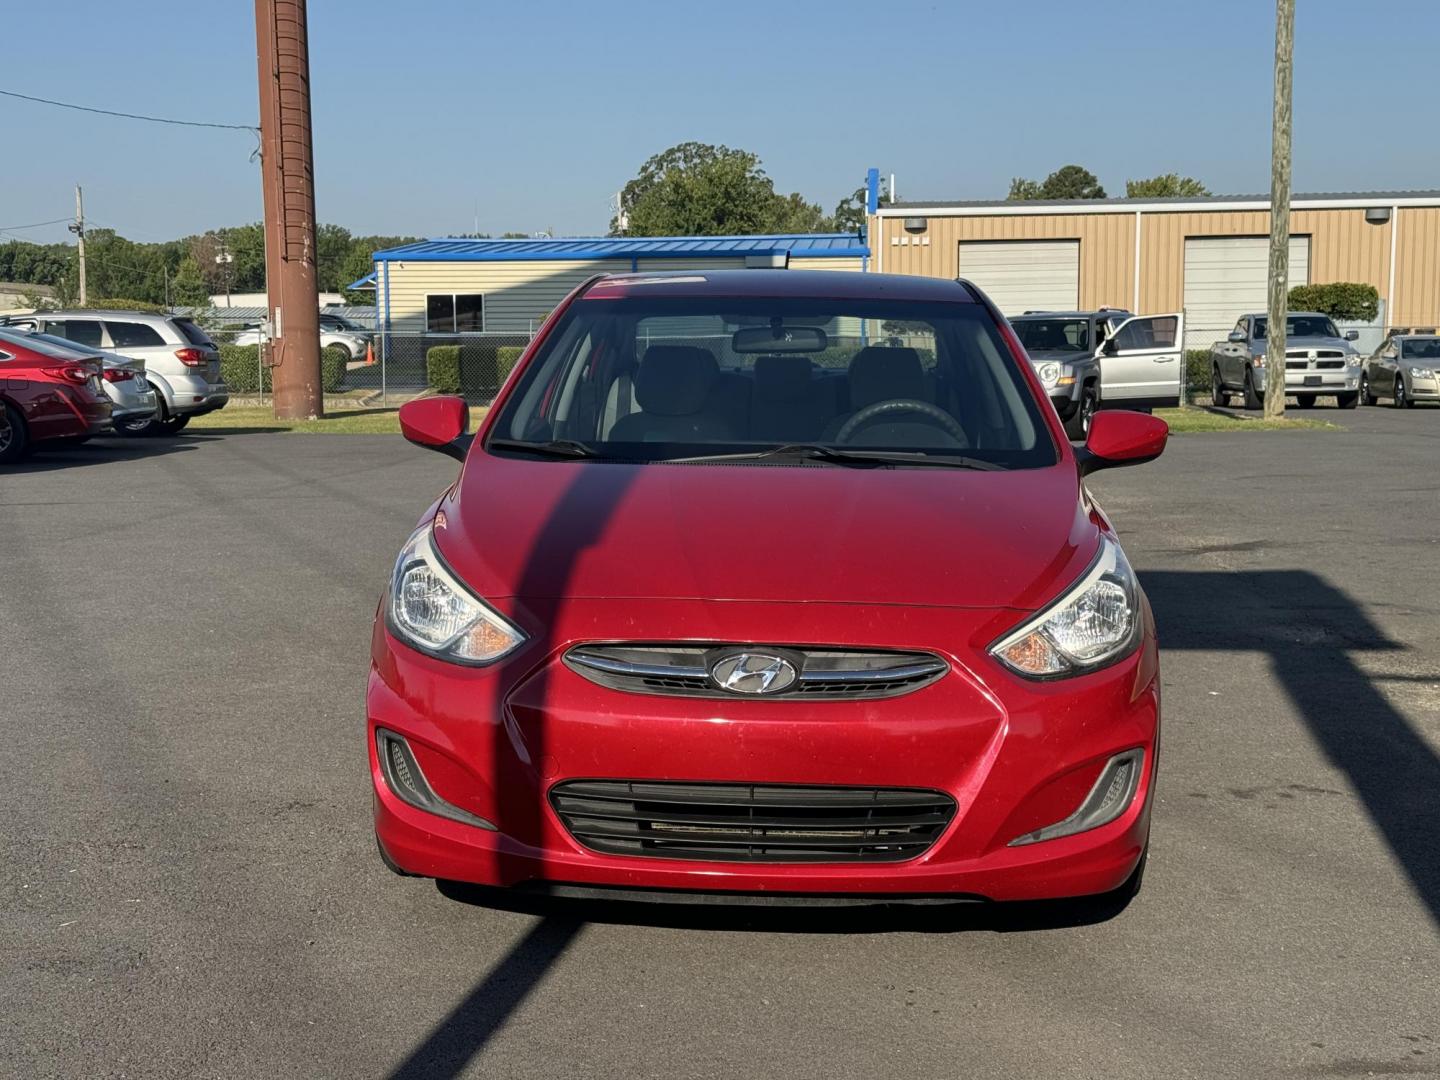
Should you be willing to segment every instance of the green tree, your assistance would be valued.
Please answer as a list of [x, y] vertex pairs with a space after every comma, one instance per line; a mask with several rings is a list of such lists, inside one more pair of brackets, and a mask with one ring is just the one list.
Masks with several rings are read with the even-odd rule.
[[170, 283], [170, 298], [172, 305], [186, 307], [208, 307], [210, 293], [197, 261], [193, 256], [187, 255], [180, 262], [175, 275]]
[[1181, 176], [1173, 172], [1146, 179], [1126, 181], [1126, 196], [1132, 198], [1204, 197], [1211, 194], [1208, 188], [1198, 180], [1187, 176]]
[[620, 193], [620, 214], [610, 223], [611, 234], [668, 236], [679, 235], [740, 235], [818, 228], [827, 222], [821, 210], [798, 195], [778, 195], [755, 154], [722, 146], [692, 142], [680, 144], [650, 158]]
[[[866, 213], [867, 193], [866, 186], [862, 185], [851, 194], [839, 202], [829, 223], [830, 227], [839, 232], [857, 232], [866, 223]], [[881, 180], [877, 204], [884, 205], [890, 202], [887, 181]]]
[[339, 287], [347, 304], [360, 305], [373, 305], [376, 294], [374, 290], [351, 290], [343, 287], [370, 273], [374, 268], [372, 252], [366, 243], [353, 243], [341, 265]]
[[1024, 178], [1013, 178], [1007, 199], [1012, 200], [1102, 199], [1106, 197], [1105, 190], [1093, 173], [1080, 166], [1072, 164], [1053, 171], [1042, 183]]
[[1007, 199], [1011, 201], [1028, 201], [1042, 198], [1040, 182], [1025, 178], [1018, 177], [1012, 179]]

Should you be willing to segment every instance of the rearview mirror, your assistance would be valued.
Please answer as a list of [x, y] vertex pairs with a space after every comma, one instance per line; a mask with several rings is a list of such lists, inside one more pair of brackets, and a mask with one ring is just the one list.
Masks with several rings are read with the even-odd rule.
[[1132, 411], [1112, 410], [1095, 413], [1084, 446], [1076, 451], [1077, 462], [1082, 476], [1108, 468], [1145, 463], [1154, 459], [1162, 453], [1168, 438], [1169, 428], [1166, 422], [1153, 416]]
[[1245, 334], [1238, 330], [1233, 330], [1227, 335], [1227, 340], [1232, 343], [1243, 343], [1246, 339]]
[[1344, 332], [1344, 338], [1348, 341], [1356, 341], [1359, 337], [1359, 332], [1355, 329], [1349, 329]]
[[822, 351], [828, 346], [828, 338], [824, 330], [817, 327], [791, 326], [767, 326], [763, 327], [745, 327], [736, 331], [732, 338], [732, 352], [739, 354], [763, 353], [768, 354], [817, 352]]
[[407, 440], [419, 446], [438, 451], [461, 461], [465, 458], [473, 437], [468, 433], [469, 411], [463, 398], [456, 396], [439, 396], [411, 401], [401, 406], [398, 416], [402, 433]]

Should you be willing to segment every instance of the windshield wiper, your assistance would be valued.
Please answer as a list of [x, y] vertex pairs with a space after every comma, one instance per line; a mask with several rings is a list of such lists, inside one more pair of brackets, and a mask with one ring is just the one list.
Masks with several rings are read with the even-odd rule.
[[492, 438], [487, 445], [487, 449], [496, 449], [526, 452], [547, 456], [570, 458], [585, 458], [597, 456], [597, 450], [575, 440], [561, 439], [536, 442], [506, 438]]
[[830, 462], [842, 465], [921, 465], [992, 471], [1002, 471], [1005, 467], [996, 463], [961, 455], [937, 454], [909, 451], [848, 449], [818, 444], [798, 443], [752, 452], [729, 453], [670, 459], [673, 463], [693, 463], [719, 461], [759, 460], [768, 458], [789, 457]]

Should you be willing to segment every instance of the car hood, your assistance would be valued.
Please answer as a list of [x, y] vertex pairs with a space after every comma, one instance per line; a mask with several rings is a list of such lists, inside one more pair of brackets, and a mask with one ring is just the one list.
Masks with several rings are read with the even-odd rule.
[[[1348, 353], [1356, 351], [1351, 342], [1343, 338], [1323, 336], [1316, 337], [1287, 337], [1286, 346], [1287, 351], [1294, 349], [1337, 349]], [[1256, 342], [1257, 347], [1269, 343], [1267, 338], [1264, 343]]]
[[495, 598], [657, 598], [1035, 609], [1084, 571], [1099, 542], [1073, 464], [1000, 473], [928, 467], [863, 469], [829, 466], [632, 464], [533, 460], [492, 456], [476, 447], [456, 484], [441, 502], [435, 542], [442, 557], [479, 595]]
[[1092, 359], [1091, 354], [1073, 350], [1057, 349], [1026, 349], [1027, 354], [1033, 363], [1038, 364], [1044, 362], [1061, 362], [1080, 363]]

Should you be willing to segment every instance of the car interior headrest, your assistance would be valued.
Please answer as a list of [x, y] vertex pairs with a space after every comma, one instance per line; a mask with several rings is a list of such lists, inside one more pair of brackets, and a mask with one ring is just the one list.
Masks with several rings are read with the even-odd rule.
[[634, 391], [636, 400], [642, 410], [653, 415], [682, 416], [694, 414], [701, 409], [719, 374], [718, 364], [712, 352], [697, 346], [669, 345], [652, 345], [646, 351], [635, 376]]
[[806, 396], [810, 390], [813, 373], [812, 363], [806, 355], [762, 355], [757, 358], [755, 364], [755, 384], [757, 393], [781, 400], [794, 400]]
[[911, 399], [926, 400], [923, 368], [918, 352], [909, 347], [867, 346], [856, 353], [849, 363], [850, 406], [856, 411], [881, 401], [897, 399]]

